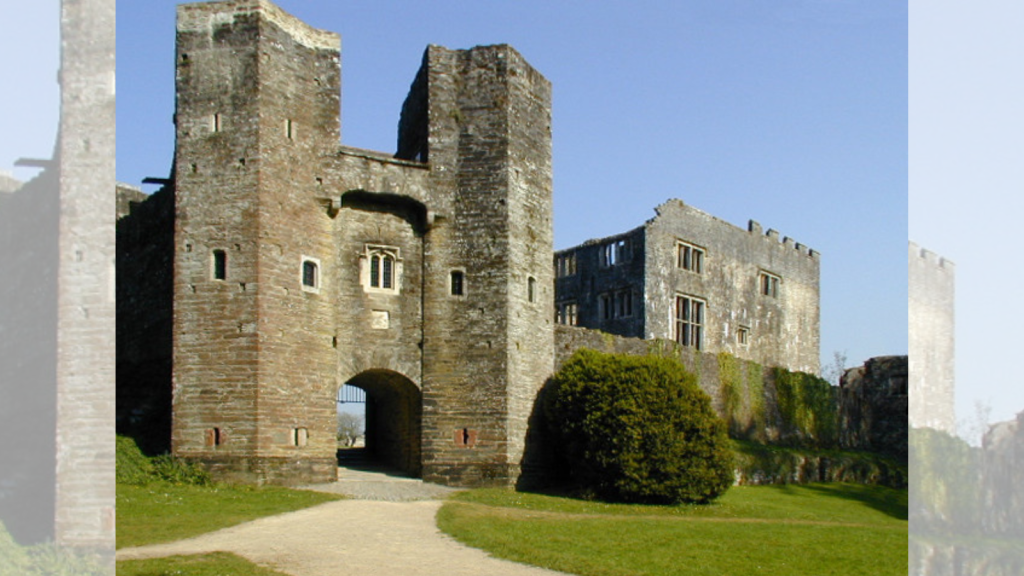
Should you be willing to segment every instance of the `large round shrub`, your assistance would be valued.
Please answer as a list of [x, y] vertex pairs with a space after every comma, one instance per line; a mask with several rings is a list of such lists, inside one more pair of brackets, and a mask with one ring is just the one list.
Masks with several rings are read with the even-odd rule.
[[678, 361], [665, 357], [603, 354], [592, 350], [580, 350], [573, 355], [553, 378], [545, 406], [548, 425], [573, 479], [582, 489], [608, 500], [651, 503], [709, 502], [724, 493], [733, 482], [733, 459], [724, 422], [712, 409], [709, 396], [699, 388], [694, 377]]

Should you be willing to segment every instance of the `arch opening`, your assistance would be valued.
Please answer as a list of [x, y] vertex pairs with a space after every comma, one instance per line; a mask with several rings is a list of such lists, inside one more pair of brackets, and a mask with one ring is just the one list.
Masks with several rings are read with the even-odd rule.
[[[383, 466], [413, 477], [420, 477], [422, 468], [421, 450], [422, 395], [418, 387], [410, 380], [399, 373], [387, 370], [367, 370], [354, 377], [338, 390], [339, 428], [348, 418], [342, 415], [347, 413], [362, 417], [362, 428], [365, 432], [364, 440], [351, 447], [339, 447], [339, 463], [365, 461], [370, 464]], [[354, 459], [344, 457], [354, 455]]]

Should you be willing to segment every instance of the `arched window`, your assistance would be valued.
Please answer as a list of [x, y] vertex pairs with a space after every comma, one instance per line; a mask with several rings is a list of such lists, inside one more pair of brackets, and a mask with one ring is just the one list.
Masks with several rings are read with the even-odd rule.
[[400, 261], [397, 248], [374, 246], [367, 246], [364, 256], [365, 264], [363, 275], [364, 286], [370, 291], [377, 291], [398, 292], [400, 284]]
[[393, 254], [383, 253], [375, 253], [370, 256], [370, 283], [371, 287], [387, 289], [393, 289], [394, 285], [394, 274], [395, 260]]

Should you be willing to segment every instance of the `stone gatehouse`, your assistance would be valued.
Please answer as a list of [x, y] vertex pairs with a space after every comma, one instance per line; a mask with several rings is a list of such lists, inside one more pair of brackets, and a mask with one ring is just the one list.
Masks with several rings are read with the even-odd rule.
[[[464, 486], [512, 483], [521, 473], [529, 422], [538, 392], [555, 369], [555, 276], [552, 223], [551, 84], [511, 47], [502, 45], [460, 50], [429, 46], [400, 113], [397, 153], [388, 154], [340, 146], [340, 37], [300, 22], [266, 0], [231, 0], [178, 7], [176, 66], [176, 144], [173, 173], [159, 193], [125, 202], [118, 225], [118, 415], [121, 429], [143, 426], [168, 437], [173, 454], [205, 463], [219, 478], [261, 483], [323, 482], [336, 479], [336, 397], [346, 382], [367, 392], [367, 446], [383, 461], [432, 482]], [[812, 341], [802, 343], [810, 357], [818, 356], [816, 324]]]

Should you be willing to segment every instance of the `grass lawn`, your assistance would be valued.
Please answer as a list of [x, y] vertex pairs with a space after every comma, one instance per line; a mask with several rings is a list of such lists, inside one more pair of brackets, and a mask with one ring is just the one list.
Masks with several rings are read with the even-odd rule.
[[767, 574], [781, 575], [906, 575], [907, 566], [907, 492], [875, 486], [836, 484], [813, 485], [747, 486], [733, 487], [718, 502], [707, 506], [671, 506], [616, 505], [493, 489], [457, 493], [438, 513], [439, 527], [465, 544], [486, 550], [496, 556], [586, 576], [697, 575]]
[[256, 487], [237, 485], [193, 486], [158, 481], [141, 486], [121, 484], [117, 486], [117, 548], [171, 541], [194, 536], [262, 517], [296, 510], [339, 499], [337, 495], [276, 487]]
[[173, 556], [153, 559], [121, 561], [117, 563], [117, 576], [174, 576], [186, 574], [190, 576], [224, 576], [228, 575], [251, 576], [288, 576], [281, 572], [261, 567], [233, 554], [220, 552], [208, 554], [189, 556]]

